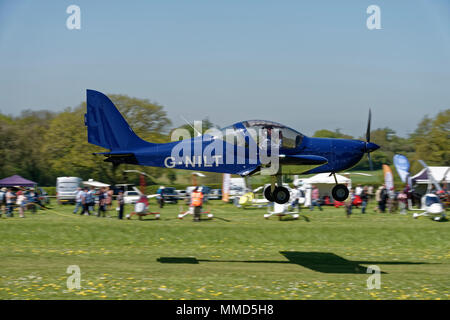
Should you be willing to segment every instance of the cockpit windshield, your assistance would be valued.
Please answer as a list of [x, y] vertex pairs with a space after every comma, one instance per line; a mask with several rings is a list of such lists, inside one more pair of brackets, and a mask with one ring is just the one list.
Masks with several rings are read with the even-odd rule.
[[260, 141], [263, 135], [270, 138], [273, 132], [278, 132], [280, 140], [280, 145], [281, 149], [293, 149], [298, 147], [302, 143], [303, 139], [303, 135], [300, 133], [292, 129], [278, 123], [272, 121], [260, 120], [250, 120], [242, 122], [242, 123], [255, 141]]
[[293, 149], [298, 147], [303, 141], [303, 135], [300, 133], [292, 129], [275, 122], [262, 120], [249, 120], [221, 129], [215, 137], [219, 137], [228, 142], [236, 144], [239, 146], [243, 146], [248, 147], [249, 135], [261, 148], [269, 140], [273, 138], [273, 133], [277, 132], [281, 149]]

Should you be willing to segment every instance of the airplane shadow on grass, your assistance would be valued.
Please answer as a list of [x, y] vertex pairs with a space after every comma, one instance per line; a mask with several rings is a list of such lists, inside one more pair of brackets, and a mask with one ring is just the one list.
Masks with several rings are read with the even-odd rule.
[[289, 264], [296, 264], [314, 271], [325, 273], [335, 273], [354, 274], [367, 273], [367, 267], [360, 265], [362, 264], [373, 265], [407, 265], [428, 264], [424, 262], [392, 261], [356, 261], [348, 260], [333, 253], [325, 252], [308, 252], [283, 251], [279, 252], [289, 261], [265, 260], [221, 260], [199, 259], [192, 257], [161, 257], [156, 260], [161, 263], [198, 264], [201, 262], [225, 262], [248, 263], [266, 263]]

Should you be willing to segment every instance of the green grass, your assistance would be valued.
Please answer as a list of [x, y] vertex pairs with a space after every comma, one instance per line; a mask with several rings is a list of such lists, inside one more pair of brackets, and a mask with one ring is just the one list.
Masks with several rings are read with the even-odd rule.
[[[347, 220], [343, 209], [328, 208], [322, 212], [304, 210], [300, 219], [279, 221], [275, 216], [269, 220], [263, 219], [264, 209], [240, 209], [216, 202], [211, 209], [217, 218], [210, 221], [192, 222], [191, 216], [181, 220], [176, 219], [179, 205], [167, 205], [162, 211], [161, 220], [123, 220], [71, 214], [72, 206], [55, 206], [52, 211], [40, 211], [21, 220], [17, 217], [0, 219], [1, 246], [0, 251], [0, 299], [449, 299], [450, 274], [450, 222], [437, 223], [425, 218], [414, 220], [409, 216], [394, 214], [376, 214], [371, 210], [364, 216], [358, 210]], [[68, 265], [78, 265], [81, 270], [81, 289], [68, 290], [66, 285]], [[381, 268], [381, 289], [368, 290], [366, 267], [375, 264]]]

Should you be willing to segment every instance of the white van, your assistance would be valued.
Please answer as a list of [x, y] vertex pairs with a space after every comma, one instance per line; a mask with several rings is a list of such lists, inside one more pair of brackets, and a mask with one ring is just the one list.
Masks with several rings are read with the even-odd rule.
[[56, 189], [57, 201], [59, 204], [70, 203], [75, 203], [77, 188], [82, 186], [82, 179], [78, 177], [57, 177], [56, 185]]

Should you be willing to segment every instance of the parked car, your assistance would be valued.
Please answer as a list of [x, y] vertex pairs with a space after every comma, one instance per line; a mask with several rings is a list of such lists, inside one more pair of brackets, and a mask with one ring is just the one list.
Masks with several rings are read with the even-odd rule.
[[163, 190], [164, 202], [167, 203], [177, 203], [179, 198], [179, 196], [174, 187], [165, 187]]
[[124, 192], [124, 203], [127, 204], [135, 204], [140, 198], [142, 194], [137, 189], [135, 190], [129, 190]]
[[177, 190], [179, 189], [175, 190], [177, 192], [178, 196], [178, 200], [182, 200], [186, 198], [186, 190]]

